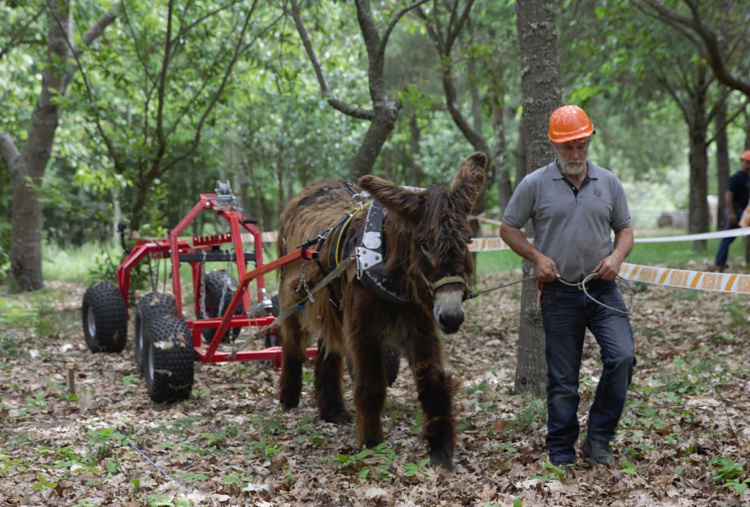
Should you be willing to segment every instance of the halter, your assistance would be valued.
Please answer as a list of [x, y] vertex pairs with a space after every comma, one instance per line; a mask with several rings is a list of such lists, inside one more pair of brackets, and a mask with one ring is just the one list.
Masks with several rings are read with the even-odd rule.
[[431, 294], [434, 296], [438, 289], [446, 285], [455, 283], [459, 283], [463, 285], [464, 289], [464, 299], [468, 299], [468, 285], [465, 278], [460, 276], [450, 276], [444, 277], [433, 283], [425, 276], [421, 269], [418, 272], [430, 290]]

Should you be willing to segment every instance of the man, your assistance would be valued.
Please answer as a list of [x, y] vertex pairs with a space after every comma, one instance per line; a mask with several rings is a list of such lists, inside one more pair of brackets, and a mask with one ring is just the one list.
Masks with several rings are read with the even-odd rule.
[[[750, 196], [750, 149], [743, 152], [740, 158], [740, 166], [738, 171], [733, 174], [728, 183], [728, 187], [724, 197], [727, 216], [725, 230], [737, 229], [740, 225], [739, 222], [743, 212], [748, 203]], [[734, 237], [723, 238], [720, 243], [714, 263], [715, 264], [714, 271], [723, 272], [726, 267], [730, 244], [734, 241]]]
[[[580, 107], [568, 105], [557, 109], [550, 117], [549, 139], [553, 142], [556, 160], [526, 176], [516, 189], [503, 215], [500, 237], [517, 253], [534, 264], [541, 285], [540, 306], [546, 336], [548, 431], [546, 439], [550, 461], [557, 466], [572, 465], [575, 459], [575, 443], [578, 438], [579, 372], [585, 332], [588, 327], [601, 348], [603, 371], [589, 415], [587, 435], [581, 449], [592, 466], [611, 463], [615, 460], [609, 446], [622, 412], [635, 363], [633, 337], [623, 298], [614, 280], [633, 245], [633, 235], [628, 208], [622, 185], [614, 174], [587, 161], [587, 154], [594, 128], [586, 113]], [[533, 248], [519, 231], [530, 218], [533, 224], [535, 233]], [[586, 284], [587, 293], [602, 303], [623, 312], [613, 311], [588, 299], [579, 283], [593, 272], [596, 276]], [[615, 233], [614, 250], [611, 239], [612, 229]]]

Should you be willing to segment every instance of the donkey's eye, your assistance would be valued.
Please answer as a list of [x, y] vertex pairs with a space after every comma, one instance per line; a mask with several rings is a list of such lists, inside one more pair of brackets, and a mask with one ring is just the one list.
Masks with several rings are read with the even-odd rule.
[[429, 262], [433, 267], [436, 266], [436, 256], [429, 251], [426, 247], [422, 246], [420, 246], [420, 248], [423, 254]]

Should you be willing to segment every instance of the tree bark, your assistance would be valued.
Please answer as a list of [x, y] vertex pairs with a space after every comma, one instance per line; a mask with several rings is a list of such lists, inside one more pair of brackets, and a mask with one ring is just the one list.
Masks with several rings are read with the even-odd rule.
[[510, 178], [510, 172], [507, 163], [507, 143], [505, 127], [505, 110], [502, 104], [497, 100], [492, 101], [493, 130], [495, 137], [498, 141], [498, 145], [493, 157], [496, 161], [493, 165], [495, 174], [495, 178], [498, 190], [498, 205], [502, 213], [509, 201], [513, 191], [512, 184]]
[[[708, 137], [707, 133], [708, 121], [706, 112], [707, 94], [707, 71], [705, 67], [696, 68], [696, 87], [691, 97], [692, 119], [690, 126], [690, 150], [689, 157], [690, 173], [689, 182], [690, 186], [688, 220], [688, 233], [693, 234], [707, 232], [709, 220], [707, 202], [707, 177], [708, 167], [707, 144]], [[705, 240], [696, 240], [694, 244], [694, 250], [698, 253], [705, 253], [707, 244]]]
[[525, 142], [525, 134], [523, 114], [518, 123], [518, 144], [516, 150], [516, 163], [515, 186], [517, 187], [518, 185], [526, 175], [527, 160]]
[[416, 114], [412, 114], [409, 120], [410, 132], [410, 146], [411, 158], [410, 185], [416, 187], [421, 187], [422, 172], [422, 168], [419, 162], [421, 149], [420, 142], [421, 130], [418, 123], [418, 119]]
[[47, 48], [47, 64], [42, 73], [42, 90], [33, 112], [25, 148], [12, 175], [13, 201], [11, 239], [11, 276], [23, 291], [33, 291], [43, 288], [41, 257], [42, 235], [42, 205], [35, 190], [30, 184], [41, 186], [43, 175], [50, 158], [59, 121], [59, 107], [53, 99], [56, 93], [64, 95], [67, 84], [67, 63], [72, 54], [67, 42], [68, 34], [72, 33], [73, 18], [68, 0], [58, 0], [49, 2], [48, 22], [49, 26], [49, 36]]
[[[543, 0], [516, 0], [517, 28], [521, 61], [523, 119], [527, 174], [553, 160], [553, 150], [547, 136], [548, 120], [551, 114], [561, 103], [559, 68], [559, 55], [557, 45], [556, 16], [557, 3]], [[545, 337], [540, 314], [537, 307], [537, 280], [530, 280], [523, 283], [515, 390], [522, 392], [530, 392], [539, 397], [546, 396], [547, 371], [545, 357]], [[534, 265], [523, 260], [523, 276], [527, 277], [535, 274]], [[533, 237], [533, 229], [529, 221], [524, 230], [527, 237]]]
[[[43, 205], [34, 186], [41, 186], [44, 174], [52, 152], [57, 127], [59, 123], [59, 107], [55, 99], [57, 95], [64, 96], [69, 80], [69, 63], [73, 55], [73, 20], [70, 0], [50, 0], [47, 4], [47, 14], [49, 27], [46, 64], [42, 72], [42, 89], [35, 106], [23, 151], [19, 152], [10, 136], [0, 133], [0, 152], [10, 170], [13, 199], [11, 226], [11, 275], [20, 290], [33, 291], [43, 288], [41, 252], [42, 246]], [[83, 39], [84, 44], [89, 45], [115, 18], [114, 10], [99, 20]]]
[[724, 195], [727, 189], [730, 170], [730, 166], [727, 131], [726, 132], [727, 112], [726, 101], [723, 101], [718, 107], [715, 119], [716, 158], [717, 172], [717, 185], [718, 201], [716, 223], [717, 230], [722, 230], [725, 214]]

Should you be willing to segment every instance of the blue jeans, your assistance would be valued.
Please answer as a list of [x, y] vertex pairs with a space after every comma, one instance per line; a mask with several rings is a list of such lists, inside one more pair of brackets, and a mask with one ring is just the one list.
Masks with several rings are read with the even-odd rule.
[[[728, 257], [730, 245], [735, 239], [735, 237], [730, 237], [728, 238], [723, 238], [720, 243], [715, 260], [715, 266], [722, 267], [726, 265]], [[739, 228], [739, 221], [745, 208], [735, 208], [735, 214], [737, 221], [736, 225], [731, 223], [727, 216], [724, 230], [730, 230]]]
[[[587, 434], [589, 438], [605, 442], [612, 440], [625, 403], [635, 364], [634, 343], [630, 322], [627, 316], [605, 308], [587, 298], [583, 292], [575, 288], [562, 288], [544, 283], [541, 299], [541, 309], [546, 338], [546, 356], [548, 372], [547, 401], [548, 412], [547, 443], [550, 461], [557, 464], [573, 462], [575, 457], [574, 445], [578, 437], [580, 429], [577, 414], [579, 402], [579, 373], [585, 333], [587, 328], [591, 331], [600, 347], [603, 370], [589, 415]], [[591, 296], [607, 305], [625, 311], [626, 307], [621, 294], [615, 282], [593, 281], [588, 291]]]

